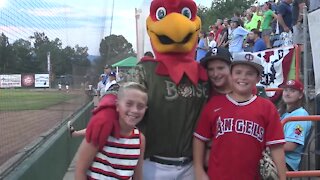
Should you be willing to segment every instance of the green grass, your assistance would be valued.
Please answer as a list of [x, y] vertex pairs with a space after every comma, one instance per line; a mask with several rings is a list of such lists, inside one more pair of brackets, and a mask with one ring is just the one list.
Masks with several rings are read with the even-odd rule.
[[41, 89], [36, 90], [26, 89], [0, 89], [0, 111], [7, 111], [30, 110], [35, 110], [44, 109], [53, 105], [58, 104], [76, 97], [76, 95], [67, 94], [62, 92], [45, 90]]

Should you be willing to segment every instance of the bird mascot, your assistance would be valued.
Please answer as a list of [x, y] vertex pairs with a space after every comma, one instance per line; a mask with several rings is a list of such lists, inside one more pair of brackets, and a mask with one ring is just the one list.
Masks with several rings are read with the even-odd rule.
[[[146, 140], [145, 160], [143, 169], [144, 179], [150, 180], [159, 179], [194, 179], [192, 163], [192, 134], [202, 107], [206, 100], [207, 94], [206, 90], [207, 76], [206, 71], [199, 63], [194, 60], [199, 32], [201, 28], [201, 21], [197, 14], [197, 6], [193, 0], [152, 0], [150, 8], [150, 14], [147, 18], [146, 23], [147, 30], [155, 56], [155, 59], [147, 58], [140, 61], [136, 67], [135, 76], [135, 81], [144, 85], [148, 90], [148, 109], [144, 118], [137, 127], [144, 133]], [[111, 134], [117, 137], [119, 134], [119, 126], [114, 104], [115, 100], [115, 95], [108, 95], [103, 98], [88, 125], [87, 129], [86, 140], [102, 147], [107, 137]]]

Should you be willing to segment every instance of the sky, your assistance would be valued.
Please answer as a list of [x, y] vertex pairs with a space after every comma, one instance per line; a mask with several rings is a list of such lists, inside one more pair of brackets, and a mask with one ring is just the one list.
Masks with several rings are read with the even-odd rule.
[[[73, 47], [77, 44], [81, 46], [88, 46], [90, 55], [99, 55], [99, 42], [105, 37], [111, 34], [122, 35], [132, 44], [136, 51], [135, 8], [142, 9], [142, 22], [147, 15], [149, 6], [151, 0], [114, 0], [114, 8], [113, 21], [111, 20], [112, 10], [112, 0], [24, 0], [0, 0], [0, 33], [4, 33], [9, 38], [9, 42], [12, 43], [17, 39], [21, 38], [30, 40], [30, 36], [35, 32], [43, 32], [52, 40], [57, 37], [62, 41], [63, 47], [68, 45]], [[207, 7], [211, 4], [211, 0], [195, 0], [196, 3]], [[140, 21], [139, 26], [144, 25]]]

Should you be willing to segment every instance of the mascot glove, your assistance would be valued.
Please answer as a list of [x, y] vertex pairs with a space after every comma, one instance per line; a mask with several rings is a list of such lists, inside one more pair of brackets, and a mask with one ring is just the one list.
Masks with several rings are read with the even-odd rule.
[[92, 142], [95, 145], [99, 146], [99, 149], [103, 148], [105, 144], [108, 137], [112, 134], [114, 137], [119, 138], [120, 136], [120, 127], [118, 119], [118, 113], [116, 110], [115, 101], [116, 103], [116, 96], [111, 94], [104, 96], [99, 103], [98, 107], [93, 111], [93, 114], [87, 127], [86, 134], [86, 139], [88, 143]]

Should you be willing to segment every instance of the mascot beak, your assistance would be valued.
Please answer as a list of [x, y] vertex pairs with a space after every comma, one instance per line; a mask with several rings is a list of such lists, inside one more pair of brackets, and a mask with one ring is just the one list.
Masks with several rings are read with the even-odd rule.
[[171, 13], [159, 21], [154, 21], [148, 16], [147, 23], [147, 31], [150, 38], [152, 44], [156, 51], [163, 53], [167, 53], [172, 52], [181, 53], [190, 52], [195, 46], [197, 42], [198, 38], [199, 31], [201, 27], [201, 22], [200, 18], [196, 16], [195, 20], [191, 20], [184, 15], [177, 13]]

